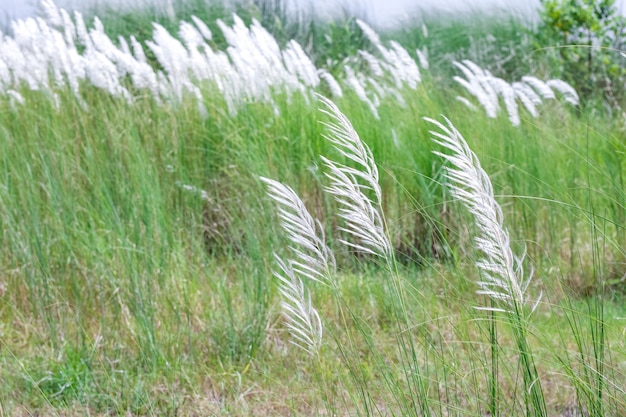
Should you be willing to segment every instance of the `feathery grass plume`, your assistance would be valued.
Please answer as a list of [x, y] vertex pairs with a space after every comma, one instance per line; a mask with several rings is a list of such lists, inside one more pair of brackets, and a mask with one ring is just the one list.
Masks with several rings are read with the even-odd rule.
[[482, 309], [515, 312], [520, 312], [526, 301], [526, 290], [533, 274], [525, 278], [522, 266], [524, 255], [516, 257], [511, 250], [508, 232], [504, 227], [502, 211], [495, 199], [491, 182], [488, 176], [481, 166], [477, 156], [473, 153], [460, 133], [445, 116], [446, 125], [429, 118], [423, 118], [438, 127], [441, 131], [430, 131], [436, 143], [452, 152], [448, 155], [437, 151], [433, 152], [451, 163], [452, 167], [446, 167], [446, 175], [452, 195], [463, 203], [474, 217], [480, 234], [475, 241], [484, 258], [476, 263], [482, 274], [482, 280], [478, 282], [480, 289], [477, 293], [486, 295], [502, 306], [497, 308], [487, 307], [476, 307]]
[[530, 86], [525, 83], [521, 82], [515, 82], [511, 84], [513, 88], [516, 92], [521, 93], [525, 96], [535, 105], [540, 105], [542, 102], [541, 98]]
[[307, 278], [330, 286], [334, 285], [332, 279], [336, 266], [334, 255], [324, 240], [323, 228], [319, 221], [314, 220], [299, 197], [292, 188], [277, 181], [263, 177], [259, 177], [268, 187], [268, 194], [278, 205], [278, 215], [281, 221], [281, 226], [291, 242], [290, 248], [296, 259], [290, 261], [295, 272]]
[[58, 8], [52, 0], [41, 0], [38, 5], [40, 9], [43, 13], [47, 21], [51, 24], [55, 26], [63, 26], [63, 20], [60, 13]]
[[323, 69], [319, 69], [318, 74], [319, 78], [325, 82], [333, 97], [338, 98], [343, 97], [343, 91], [341, 87], [337, 81], [331, 73]]
[[527, 75], [522, 77], [521, 81], [533, 88], [542, 98], [547, 99], [555, 99], [556, 97], [554, 93], [550, 87], [544, 82], [536, 77]]
[[365, 36], [366, 36], [371, 43], [378, 47], [383, 45], [382, 44], [380, 38], [377, 32], [361, 19], [357, 19], [356, 22]]
[[421, 51], [418, 47], [418, 49], [416, 49], [416, 54], [418, 58], [418, 61], [420, 65], [424, 70], [428, 70], [429, 68], [428, 51], [427, 47], [424, 47]]
[[466, 98], [461, 96], [456, 96], [455, 99], [460, 102], [464, 104], [465, 106], [471, 110], [477, 110], [477, 107]]
[[379, 120], [380, 118], [376, 104], [368, 97], [364, 84], [356, 75], [352, 69], [348, 66], [344, 66], [344, 71], [346, 75], [345, 83], [356, 93], [358, 98], [368, 106], [376, 119]]
[[[395, 68], [402, 73], [402, 80], [412, 89], [416, 89], [418, 84], [421, 82], [421, 74], [418, 66], [406, 49], [401, 46], [398, 42], [392, 40], [389, 42], [392, 48], [390, 50], [393, 55], [393, 61]], [[398, 85], [397, 88], [402, 88], [402, 85]]]
[[212, 40], [212, 33], [208, 27], [204, 22], [194, 15], [192, 15], [191, 18], [198, 30], [206, 40]]
[[198, 49], [199, 47], [204, 46], [204, 38], [201, 33], [197, 30], [195, 26], [182, 20], [179, 24], [178, 36], [182, 39], [184, 44], [189, 52], [191, 52]]
[[366, 62], [368, 65], [369, 69], [374, 76], [379, 77], [383, 77], [384, 73], [382, 69], [380, 61], [373, 55], [367, 51], [359, 50], [358, 53]]
[[290, 72], [298, 77], [306, 86], [315, 87], [319, 85], [320, 80], [317, 73], [317, 69], [309, 56], [304, 51], [299, 43], [294, 40], [290, 40], [283, 51], [283, 59], [285, 66]]
[[131, 56], [131, 53], [129, 45], [125, 38], [120, 35], [118, 37], [118, 42], [120, 45], [120, 49], [122, 53], [126, 56]]
[[520, 101], [529, 113], [534, 117], [538, 117], [538, 112], [536, 106], [542, 103], [541, 99], [536, 93], [533, 89], [526, 84], [521, 82], [515, 82], [510, 85], [512, 86], [516, 96]]
[[281, 221], [281, 226], [286, 233], [291, 243], [290, 249], [294, 257], [285, 261], [275, 253], [274, 256], [280, 271], [275, 271], [274, 275], [279, 279], [279, 291], [283, 299], [281, 305], [287, 328], [293, 338], [292, 343], [312, 355], [316, 354], [321, 346], [322, 338], [322, 324], [318, 313], [312, 305], [309, 293], [302, 279], [304, 278], [331, 286], [335, 285], [333, 278], [335, 267], [335, 260], [331, 251], [325, 243], [323, 229], [320, 223], [314, 220], [295, 191], [288, 186], [271, 179], [259, 177], [268, 187], [268, 195], [278, 204], [278, 215]]
[[370, 84], [374, 89], [375, 93], [376, 94], [381, 97], [385, 97], [387, 95], [385, 89], [380, 83], [373, 78], [371, 77], [366, 77], [366, 82]]
[[142, 46], [137, 40], [135, 37], [131, 35], [130, 39], [133, 52], [133, 54], [136, 60], [141, 63], [147, 63], [147, 59], [144, 50]]
[[[411, 89], [416, 89], [417, 85], [421, 82], [421, 76], [419, 68], [417, 64], [406, 50], [398, 42], [392, 41], [389, 42], [391, 48], [387, 48], [382, 44], [378, 35], [368, 24], [358, 18], [356, 22], [364, 34], [368, 39], [376, 48], [382, 57], [375, 66], [372, 73], [376, 76], [382, 76], [381, 72], [387, 71], [394, 80], [397, 88], [401, 90], [406, 83]], [[376, 58], [364, 51], [359, 51], [359, 53], [372, 68], [371, 57]], [[380, 68], [380, 73], [377, 68]]]
[[536, 117], [538, 116], [538, 112], [536, 108], [535, 103], [523, 92], [519, 90], [514, 90], [515, 98], [517, 98], [531, 115], [531, 116]]
[[542, 104], [542, 99], [556, 99], [553, 89], [559, 92], [564, 100], [570, 104], [577, 105], [579, 101], [576, 91], [566, 82], [559, 80], [550, 80], [546, 82], [532, 76], [523, 76], [520, 82], [515, 82], [511, 84], [501, 78], [495, 77], [488, 71], [483, 69], [471, 61], [463, 59], [462, 63], [452, 62], [456, 67], [464, 73], [466, 79], [456, 76], [453, 79], [460, 84], [471, 94], [476, 98], [483, 107], [488, 117], [495, 118], [499, 111], [499, 96], [503, 99], [512, 126], [519, 126], [520, 120], [517, 99], [533, 117], [538, 117], [536, 106]]
[[482, 87], [491, 100], [495, 102], [499, 111], [498, 100], [498, 93], [495, 88], [491, 80], [494, 76], [487, 70], [482, 68], [471, 60], [466, 59], [462, 61], [465, 66], [473, 73], [476, 80]]
[[[339, 154], [349, 161], [350, 166], [321, 157], [327, 169], [325, 174], [331, 183], [324, 189], [333, 196], [339, 205], [339, 215], [346, 224], [340, 229], [350, 236], [352, 241], [340, 239], [342, 243], [359, 251], [379, 257], [388, 269], [389, 275], [385, 289], [385, 296], [384, 302], [392, 315], [395, 327], [397, 353], [401, 359], [402, 377], [398, 378], [384, 359], [378, 363], [381, 374], [402, 415], [422, 415], [431, 415], [425, 379], [422, 375], [418, 358], [420, 354], [416, 348], [414, 339], [410, 331], [410, 317], [404, 284], [398, 273], [392, 246], [387, 235], [382, 207], [382, 193], [379, 184], [379, 174], [371, 150], [361, 140], [348, 119], [332, 101], [317, 95], [324, 107], [320, 110], [330, 117], [332, 121], [324, 123], [329, 132], [324, 136], [334, 147]], [[376, 348], [371, 347], [378, 359], [383, 359]]]
[[[518, 257], [514, 255], [510, 247], [508, 231], [503, 227], [502, 211], [494, 197], [491, 181], [481, 166], [477, 156], [473, 153], [460, 133], [445, 116], [446, 125], [429, 118], [424, 118], [442, 131], [431, 131], [434, 142], [451, 151], [450, 155], [435, 151], [435, 153], [451, 163], [453, 167], [446, 167], [450, 190], [454, 197], [463, 202], [473, 216], [480, 233], [475, 239], [477, 246], [484, 258], [476, 263], [482, 275], [482, 280], [478, 282], [480, 290], [476, 293], [486, 295], [494, 301], [489, 307], [474, 307], [480, 310], [488, 310], [492, 312], [504, 312], [511, 327], [519, 356], [519, 363], [524, 385], [522, 392], [527, 416], [542, 417], [548, 415], [541, 382], [534, 360], [532, 349], [529, 343], [527, 318], [522, 310], [526, 302], [526, 290], [532, 277], [531, 272], [525, 280], [522, 265], [525, 253]], [[490, 329], [492, 337], [492, 352], [499, 350], [495, 331]], [[494, 329], [496, 324], [492, 315], [490, 322]], [[531, 315], [538, 304], [538, 300], [531, 309]], [[492, 377], [497, 381], [497, 369]]]
[[[320, 110], [332, 118], [332, 122], [325, 123], [329, 133], [324, 136], [342, 156], [356, 164], [356, 169], [321, 156], [324, 163], [329, 170], [326, 175], [332, 182], [325, 189], [334, 197], [341, 207], [338, 215], [347, 223], [341, 230], [356, 238], [357, 242], [349, 242], [343, 239], [341, 242], [357, 250], [382, 257], [387, 260], [392, 259], [393, 255], [393, 250], [385, 231], [384, 221], [381, 212], [382, 193], [378, 181], [379, 177], [377, 168], [370, 149], [361, 140], [348, 119], [341, 112], [333, 102], [322, 96], [317, 96], [326, 108]], [[373, 198], [369, 198], [366, 194], [373, 194]]]
[[521, 121], [520, 120], [517, 102], [516, 101], [516, 95], [514, 89], [504, 80], [500, 78], [495, 77], [491, 77], [489, 81], [499, 95], [503, 98], [505, 105], [509, 118], [509, 120], [513, 126], [519, 126]]
[[545, 82], [548, 86], [560, 93], [565, 101], [575, 106], [579, 104], [579, 97], [575, 89], [571, 85], [566, 82], [559, 79], [552, 79]]
[[468, 67], [461, 63], [455, 61], [453, 64], [463, 72], [466, 78], [466, 79], [456, 76], [452, 78], [464, 87], [468, 92], [474, 96], [485, 110], [488, 117], [496, 119], [499, 107], [497, 97], [487, 92], [484, 87], [484, 84]]
[[316, 309], [312, 306], [310, 294], [295, 271], [293, 262], [283, 260], [275, 254], [275, 259], [282, 273], [275, 271], [274, 275], [279, 279], [279, 292], [283, 298], [281, 305], [287, 328], [292, 337], [289, 342], [302, 349], [314, 357], [321, 346], [323, 334], [323, 329], [320, 317]]

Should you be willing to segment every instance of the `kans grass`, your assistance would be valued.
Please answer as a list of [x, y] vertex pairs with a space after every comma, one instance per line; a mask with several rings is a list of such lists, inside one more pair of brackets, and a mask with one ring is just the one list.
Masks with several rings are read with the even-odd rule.
[[[530, 46], [512, 40], [514, 30], [493, 32], [504, 38], [476, 35], [477, 25], [434, 21], [385, 36], [360, 21], [295, 28], [272, 26], [268, 13], [250, 9], [241, 22], [217, 8], [194, 19], [181, 12], [185, 24], [155, 16], [137, 18], [139, 22], [158, 20], [163, 26], [113, 24], [109, 14], [81, 29], [81, 16], [66, 14], [45, 2], [43, 19], [16, 25], [2, 39], [0, 75], [0, 316], [0, 415], [503, 415], [575, 415], [618, 416], [626, 413], [626, 205], [624, 121], [621, 111], [606, 112], [592, 102], [582, 102], [552, 77]], [[513, 50], [520, 59], [514, 69], [501, 58]]]

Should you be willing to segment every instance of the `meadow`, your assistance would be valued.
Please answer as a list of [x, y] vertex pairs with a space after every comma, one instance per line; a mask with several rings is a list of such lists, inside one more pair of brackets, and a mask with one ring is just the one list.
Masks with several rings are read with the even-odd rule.
[[[480, 20], [435, 16], [380, 34], [365, 22], [351, 17], [324, 23], [286, 15], [279, 2], [257, 2], [232, 9], [199, 1], [179, 3], [171, 16], [98, 11], [98, 18], [67, 12], [44, 0], [39, 18], [13, 22], [0, 37], [0, 381], [0, 416], [123, 416], [626, 416], [626, 121], [617, 70], [601, 71], [607, 50], [596, 65], [548, 42], [534, 28], [512, 18]], [[566, 73], [559, 60], [574, 59], [590, 72]]]

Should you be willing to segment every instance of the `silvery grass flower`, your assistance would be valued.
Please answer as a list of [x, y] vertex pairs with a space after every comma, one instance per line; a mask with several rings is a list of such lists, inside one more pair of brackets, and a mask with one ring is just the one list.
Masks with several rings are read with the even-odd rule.
[[[491, 182], [487, 174], [482, 168], [478, 159], [460, 133], [445, 116], [446, 125], [429, 118], [423, 118], [437, 127], [440, 131], [431, 131], [435, 143], [450, 151], [450, 154], [434, 151], [451, 164], [446, 167], [446, 176], [451, 194], [465, 205], [474, 218], [479, 233], [475, 240], [477, 247], [482, 254], [482, 258], [476, 264], [481, 272], [482, 280], [477, 283], [480, 288], [476, 293], [486, 295], [496, 302], [501, 307], [475, 307], [479, 309], [519, 313], [527, 302], [526, 290], [532, 278], [532, 272], [525, 279], [522, 265], [525, 255], [516, 257], [511, 250], [509, 235], [503, 224], [502, 210], [495, 199]], [[539, 300], [536, 301], [531, 311], [535, 309]]]
[[340, 240], [344, 244], [357, 250], [387, 259], [391, 259], [393, 255], [393, 250], [385, 231], [384, 219], [381, 213], [382, 192], [378, 182], [379, 178], [378, 170], [371, 151], [361, 140], [348, 119], [333, 102], [321, 96], [317, 96], [325, 107], [321, 111], [331, 117], [331, 122], [325, 123], [329, 133], [324, 136], [344, 158], [351, 161], [356, 168], [321, 157], [328, 171], [325, 175], [330, 179], [330, 185], [325, 188], [340, 205], [339, 215], [345, 222], [345, 226], [340, 229], [355, 238], [356, 242]]
[[338, 98], [343, 97], [343, 91], [341, 87], [337, 81], [330, 72], [323, 69], [319, 69], [318, 74], [319, 78], [325, 82], [333, 97]]
[[282, 228], [285, 232], [291, 244], [290, 249], [294, 257], [291, 262], [295, 272], [309, 279], [329, 286], [333, 285], [332, 278], [335, 268], [335, 257], [324, 241], [323, 227], [319, 221], [313, 219], [302, 201], [291, 187], [271, 179], [262, 177], [260, 178], [268, 187], [268, 194], [278, 206], [278, 214]]
[[369, 107], [372, 113], [377, 120], [381, 119], [380, 118], [377, 105], [371, 100], [367, 93], [366, 87], [363, 82], [355, 73], [349, 66], [345, 66], [344, 70], [346, 77], [344, 81], [356, 94], [359, 99]]
[[[304, 280], [319, 282], [336, 289], [335, 277], [335, 258], [325, 242], [322, 225], [310, 215], [301, 199], [290, 187], [275, 180], [260, 177], [268, 188], [268, 194], [277, 205], [281, 226], [290, 242], [291, 257], [286, 260], [274, 254], [279, 270], [274, 273], [279, 282], [279, 291], [283, 299], [281, 306], [286, 325], [293, 338], [292, 343], [313, 355], [318, 352], [322, 338], [322, 327], [319, 315], [313, 306]], [[393, 259], [392, 248], [386, 233], [381, 208], [381, 191], [378, 181], [378, 171], [370, 150], [361, 140], [349, 121], [329, 99], [318, 96], [325, 107], [321, 111], [331, 117], [331, 122], [325, 123], [329, 133], [325, 137], [343, 157], [351, 161], [356, 168], [321, 157], [328, 170], [326, 174], [331, 184], [325, 188], [340, 204], [339, 215], [346, 223], [341, 229], [356, 241], [340, 240], [344, 244], [357, 250], [382, 257], [387, 260]]]
[[382, 43], [379, 36], [368, 24], [358, 18], [356, 22], [365, 36], [376, 48], [382, 57], [378, 66], [387, 71], [394, 79], [398, 89], [402, 89], [405, 84], [412, 89], [416, 89], [421, 80], [421, 76], [419, 68], [417, 64], [411, 57], [409, 53], [398, 43], [394, 41], [390, 41], [391, 48], [385, 47]]
[[279, 268], [274, 274], [279, 281], [279, 292], [282, 298], [281, 305], [282, 313], [288, 330], [293, 338], [289, 341], [313, 356], [318, 352], [322, 341], [322, 324], [317, 310], [313, 307], [310, 296], [303, 279], [319, 282], [330, 286], [334, 285], [335, 260], [333, 254], [324, 241], [323, 229], [319, 221], [314, 220], [297, 194], [290, 187], [272, 179], [260, 178], [268, 187], [268, 194], [278, 206], [278, 214], [282, 228], [285, 232], [290, 242], [291, 258], [284, 260], [274, 253], [275, 261]]
[[554, 93], [550, 87], [544, 82], [538, 78], [530, 75], [526, 75], [521, 78], [521, 81], [525, 83], [534, 89], [542, 98], [547, 99], [555, 99], [556, 97]]
[[[533, 118], [538, 116], [537, 106], [541, 104], [543, 99], [557, 99], [553, 89], [558, 92], [563, 100], [573, 105], [578, 105], [579, 99], [575, 89], [564, 81], [555, 79], [545, 82], [533, 76], [523, 76], [520, 82], [509, 83], [502, 79], [494, 76], [488, 71], [469, 60], [465, 60], [452, 63], [463, 73], [465, 79], [456, 75], [453, 79], [466, 89], [479, 103], [484, 109], [488, 117], [496, 119], [500, 108], [500, 97], [502, 98], [512, 126], [519, 126], [521, 122], [517, 103], [518, 99]], [[470, 108], [475, 108], [468, 99], [461, 100]]]
[[295, 270], [293, 262], [289, 261], [285, 262], [279, 256], [275, 255], [275, 260], [279, 267], [280, 271], [275, 271], [274, 275], [279, 279], [279, 292], [282, 297], [281, 306], [287, 329], [292, 337], [291, 343], [313, 356], [317, 354], [321, 346], [323, 334], [323, 327], [318, 312], [312, 305], [309, 292]]
[[547, 80], [546, 84], [561, 94], [564, 100], [570, 104], [575, 106], [579, 104], [579, 98], [577, 93], [575, 89], [570, 85], [566, 82], [558, 79]]

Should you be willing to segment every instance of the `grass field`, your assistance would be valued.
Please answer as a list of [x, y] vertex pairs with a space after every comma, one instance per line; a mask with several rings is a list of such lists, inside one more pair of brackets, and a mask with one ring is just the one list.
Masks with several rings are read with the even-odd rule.
[[[0, 375], [0, 415], [120, 415], [311, 416], [316, 415], [513, 416], [618, 416], [626, 414], [626, 147], [623, 108], [605, 103], [603, 95], [581, 96], [576, 105], [553, 83], [543, 84], [555, 97], [547, 97], [524, 75], [547, 81], [559, 75], [532, 41], [532, 31], [516, 21], [463, 21], [438, 16], [379, 36], [359, 21], [285, 23], [279, 9], [241, 8], [239, 24], [228, 9], [188, 3], [172, 20], [162, 16], [101, 14], [99, 22], [64, 13], [49, 3], [41, 21], [16, 25], [0, 39]], [[314, 219], [335, 262], [283, 282], [279, 259], [294, 259], [310, 250], [286, 231], [280, 205], [261, 176], [292, 187]], [[450, 171], [449, 151], [432, 139], [444, 115], [460, 131], [493, 185], [493, 196], [483, 182], [475, 200], [491, 209], [469, 212]], [[476, 220], [501, 206], [503, 224], [486, 223], [507, 230], [511, 245], [492, 245], [496, 253], [526, 254], [522, 267], [503, 288], [477, 294], [479, 283], [501, 274], [475, 243], [484, 231]], [[359, 217], [364, 235], [379, 231], [391, 250], [385, 251], [347, 226], [346, 207], [332, 190], [333, 176], [332, 161], [362, 190], [356, 200], [371, 205], [372, 227]], [[352, 123], [344, 130], [372, 150], [364, 165], [333, 143], [339, 111]], [[498, 298], [517, 279], [530, 281], [523, 300]], [[297, 319], [319, 317], [322, 336], [317, 338], [315, 321], [299, 326]], [[294, 329], [301, 329], [311, 341], [294, 345]], [[317, 94], [332, 99], [336, 112]], [[291, 314], [285, 306], [307, 307]], [[296, 301], [284, 298], [291, 287]]]

